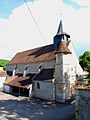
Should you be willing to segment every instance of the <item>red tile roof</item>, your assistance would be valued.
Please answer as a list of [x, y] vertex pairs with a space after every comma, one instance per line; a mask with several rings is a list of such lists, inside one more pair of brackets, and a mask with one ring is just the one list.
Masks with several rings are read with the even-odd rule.
[[[16, 54], [13, 58], [8, 64], [8, 65], [13, 64], [19, 64], [32, 63], [39, 62], [48, 61], [56, 59], [56, 54], [55, 56], [56, 51], [53, 46], [53, 44], [52, 44], [50, 45], [49, 45], [33, 49], [22, 52]], [[65, 41], [61, 41], [61, 43], [60, 44], [57, 52], [60, 53], [58, 52], [63, 53], [71, 53], [66, 44]]]
[[19, 87], [24, 88], [28, 88], [31, 83], [32, 83], [32, 78], [36, 75], [31, 73], [30, 72], [29, 76], [24, 76], [26, 77], [21, 76], [17, 75], [19, 76], [12, 76], [10, 79], [6, 80], [4, 84], [6, 85]]
[[52, 60], [56, 58], [55, 53], [55, 51], [53, 47], [53, 44], [49, 45], [37, 48], [29, 50], [22, 52], [16, 54], [15, 57], [7, 64], [19, 64], [28, 63], [32, 63], [46, 61]]
[[61, 41], [61, 42], [58, 48], [57, 53], [62, 53], [71, 54], [71, 52], [68, 48], [67, 43], [66, 45], [66, 41], [62, 40]]

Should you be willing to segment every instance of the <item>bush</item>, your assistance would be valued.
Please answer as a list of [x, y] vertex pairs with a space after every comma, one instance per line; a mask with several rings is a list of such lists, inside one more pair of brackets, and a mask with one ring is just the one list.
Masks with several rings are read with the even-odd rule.
[[6, 64], [8, 64], [9, 60], [1, 59], [0, 60], [0, 66], [3, 67], [4, 70], [6, 68]]

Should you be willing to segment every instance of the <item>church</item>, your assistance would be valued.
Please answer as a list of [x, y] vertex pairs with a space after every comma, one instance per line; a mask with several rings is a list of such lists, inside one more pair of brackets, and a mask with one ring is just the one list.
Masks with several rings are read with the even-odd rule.
[[76, 53], [75, 49], [71, 40], [70, 39], [70, 35], [63, 31], [62, 19], [60, 22], [57, 33], [54, 37], [53, 40], [53, 44], [48, 45], [40, 47], [25, 51], [17, 53], [13, 58], [7, 65], [6, 68], [7, 77], [4, 83], [4, 84], [3, 88], [4, 92], [17, 95], [22, 95], [27, 96], [30, 98], [34, 97], [43, 99], [48, 100], [52, 100], [60, 102], [64, 102], [72, 98], [73, 95], [74, 97], [75, 91], [75, 85], [78, 80], [82, 80], [83, 78], [83, 71], [80, 65], [79, 64], [78, 57]]

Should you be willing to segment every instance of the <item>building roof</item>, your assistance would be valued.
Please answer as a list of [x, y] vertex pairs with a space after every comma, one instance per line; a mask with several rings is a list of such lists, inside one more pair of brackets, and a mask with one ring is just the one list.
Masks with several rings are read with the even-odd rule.
[[67, 43], [66, 45], [66, 41], [63, 40], [62, 39], [58, 48], [57, 53], [62, 53], [71, 54], [71, 52], [68, 48]]
[[[24, 77], [23, 76], [19, 76], [19, 73], [18, 76], [12, 76], [10, 79], [6, 80], [4, 84], [6, 85], [19, 87], [24, 88], [28, 88], [31, 83], [32, 83], [32, 78], [36, 75], [32, 73], [30, 73], [28, 77], [28, 75]], [[20, 73], [20, 75], [21, 75], [21, 74]]]
[[58, 52], [71, 53], [69, 49], [68, 49], [66, 44], [63, 42], [62, 44], [61, 40], [62, 38], [64, 39], [66, 35], [67, 40], [69, 37], [70, 39], [70, 35], [66, 34], [68, 33], [63, 32], [63, 27], [62, 20], [60, 20], [60, 22], [56, 36], [53, 38], [55, 38], [54, 40], [54, 44], [52, 44], [41, 47], [29, 50], [17, 53], [13, 58], [7, 65], [16, 64], [21, 64], [34, 63], [39, 62], [48, 61], [56, 59], [56, 57], [55, 52], [56, 54], [55, 43], [56, 45], [59, 44], [61, 41], [60, 48], [58, 50]]
[[32, 63], [39, 62], [53, 60], [57, 57], [55, 55], [55, 51], [52, 43], [51, 45], [49, 45], [37, 48], [29, 50], [22, 52], [16, 54], [15, 57], [7, 64], [17, 64]]
[[48, 69], [42, 69], [40, 73], [36, 75], [36, 78], [35, 76], [34, 80], [43, 81], [51, 81], [49, 80], [53, 79], [54, 72], [54, 68], [50, 68]]
[[[49, 44], [51, 45], [44, 46], [42, 47], [36, 48], [29, 50], [17, 53], [13, 58], [7, 65], [18, 64], [35, 63], [38, 62], [48, 61], [57, 59], [56, 58], [56, 54], [55, 56], [56, 50], [54, 48], [53, 44]], [[57, 52], [62, 53], [62, 52], [65, 53], [71, 53], [67, 46], [69, 46], [64, 42], [66, 41], [61, 41], [61, 43], [60, 44]]]

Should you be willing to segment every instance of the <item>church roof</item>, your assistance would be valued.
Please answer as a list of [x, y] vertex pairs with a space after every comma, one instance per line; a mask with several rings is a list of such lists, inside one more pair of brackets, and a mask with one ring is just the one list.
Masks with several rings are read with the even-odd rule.
[[50, 79], [53, 79], [54, 72], [54, 68], [49, 68], [47, 69], [42, 69], [40, 73], [35, 76], [34, 80], [43, 81], [48, 81], [48, 82], [52, 80]]
[[57, 53], [62, 53], [71, 54], [71, 52], [68, 48], [67, 43], [66, 45], [66, 41], [62, 40], [61, 41], [57, 50]]
[[28, 88], [31, 83], [32, 83], [32, 78], [36, 75], [32, 73], [29, 73], [29, 75], [27, 75], [24, 77], [20, 75], [19, 77], [19, 74], [15, 76], [13, 76], [6, 80], [4, 84], [6, 85], [19, 87], [24, 88]]
[[55, 55], [55, 51], [52, 43], [51, 45], [49, 45], [37, 48], [29, 50], [22, 52], [16, 54], [15, 57], [7, 64], [19, 64], [30, 63], [41, 62], [46, 61], [53, 60], [57, 57]]
[[[56, 58], [56, 54], [55, 56], [56, 51], [54, 46], [55, 44], [56, 43], [52, 44], [41, 47], [29, 50], [17, 53], [13, 58], [8, 64], [8, 65], [15, 64], [24, 64], [31, 63], [42, 62], [46, 61], [55, 60]], [[61, 39], [63, 38], [64, 39], [64, 34], [68, 39], [70, 37], [67, 33], [63, 32], [63, 28], [62, 21], [61, 19], [60, 22], [58, 29], [57, 34], [56, 36], [63, 36], [63, 37], [60, 38], [61, 37], [57, 38], [59, 39], [59, 38]], [[71, 53], [64, 41], [62, 42], [60, 39], [59, 42], [60, 40], [61, 42], [60, 44], [57, 52], [64, 53]], [[58, 41], [58, 40], [56, 40], [57, 42], [57, 44], [59, 44]]]
[[[53, 46], [53, 44], [51, 44], [46, 46], [45, 46], [37, 48], [36, 48], [22, 52], [16, 54], [13, 58], [8, 64], [8, 65], [17, 64], [22, 64], [31, 63], [42, 62], [46, 61], [55, 60], [56, 58], [56, 54], [55, 56], [56, 51]], [[64, 41], [61, 41], [61, 42], [57, 51], [57, 52], [62, 53], [71, 53], [66, 44]]]

